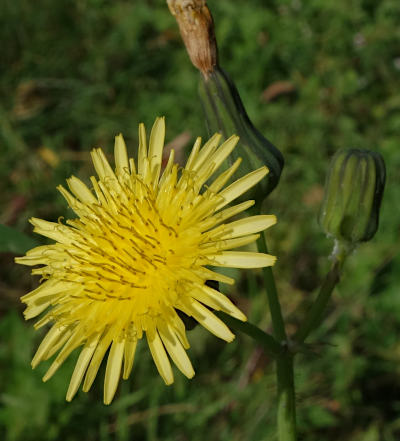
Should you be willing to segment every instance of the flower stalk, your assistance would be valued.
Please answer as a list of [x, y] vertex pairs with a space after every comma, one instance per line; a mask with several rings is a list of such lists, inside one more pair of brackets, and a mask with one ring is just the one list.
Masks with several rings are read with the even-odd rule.
[[[284, 322], [281, 309], [280, 303], [278, 297], [276, 286], [274, 278], [272, 271], [263, 271], [264, 283], [265, 287], [270, 311], [273, 328], [274, 337], [281, 343], [285, 344], [287, 339]], [[257, 241], [258, 251], [264, 253], [268, 249], [264, 235], [261, 235]]]
[[[279, 341], [281, 349], [280, 353], [276, 359], [276, 373], [278, 390], [277, 405], [277, 421], [278, 437], [279, 441], [293, 441], [297, 440], [296, 419], [295, 390], [294, 377], [294, 355], [290, 350], [282, 313], [274, 278], [272, 271], [265, 271], [263, 268], [264, 283], [270, 311], [272, 324], [275, 338]], [[257, 242], [259, 252], [264, 252], [268, 249], [265, 238], [265, 235], [261, 235]]]
[[278, 437], [279, 441], [296, 441], [297, 437], [296, 420], [295, 388], [294, 379], [294, 367], [293, 362], [294, 356], [287, 349], [276, 361], [276, 366], [278, 389], [277, 421], [278, 431]]
[[303, 344], [313, 330], [317, 329], [322, 321], [325, 311], [334, 289], [340, 280], [341, 270], [344, 260], [335, 259], [334, 263], [325, 278], [323, 283], [320, 288], [318, 296], [308, 312], [303, 325], [295, 336], [295, 341], [299, 344]]

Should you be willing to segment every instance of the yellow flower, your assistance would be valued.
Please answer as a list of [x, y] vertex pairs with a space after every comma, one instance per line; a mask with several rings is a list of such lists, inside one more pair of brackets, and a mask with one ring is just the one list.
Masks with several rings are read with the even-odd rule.
[[256, 241], [259, 232], [276, 223], [275, 216], [265, 215], [253, 216], [227, 223], [226, 220], [252, 206], [255, 201], [247, 201], [226, 209], [229, 203], [260, 181], [269, 172], [265, 166], [224, 187], [239, 165], [240, 159], [209, 184], [205, 185], [235, 147], [239, 137], [233, 136], [219, 146], [220, 135], [216, 134], [201, 148], [201, 139], [197, 138], [184, 169], [174, 163], [174, 152], [171, 151], [167, 165], [161, 174], [165, 129], [164, 118], [157, 118], [152, 129], [148, 147], [144, 125], [139, 125], [139, 146], [137, 168], [133, 159], [129, 159], [123, 138], [119, 134], [115, 140], [115, 173], [100, 148], [92, 150], [92, 158], [98, 177], [91, 177], [91, 190], [75, 176], [67, 180], [70, 192], [60, 186], [59, 190], [78, 217], [63, 224], [32, 218], [35, 232], [54, 240], [54, 244], [36, 247], [15, 261], [25, 265], [43, 265], [31, 271], [46, 281], [21, 299], [28, 305], [24, 313], [27, 320], [48, 309], [47, 313], [35, 324], [36, 328], [52, 323], [32, 361], [32, 366], [59, 353], [42, 380], [47, 381], [75, 348], [83, 346], [71, 378], [66, 398], [70, 402], [84, 378], [83, 390], [88, 392], [109, 347], [104, 386], [104, 403], [112, 402], [121, 374], [127, 380], [132, 369], [137, 342], [145, 335], [156, 366], [166, 385], [174, 381], [169, 357], [184, 375], [190, 378], [195, 374], [186, 352], [189, 347], [184, 325], [178, 314], [179, 310], [192, 317], [213, 334], [229, 342], [235, 337], [228, 328], [210, 309], [221, 310], [240, 320], [246, 320], [245, 316], [226, 296], [206, 285], [207, 279], [232, 284], [232, 279], [216, 272], [211, 267], [255, 268], [273, 265], [275, 257], [259, 253], [230, 250]]

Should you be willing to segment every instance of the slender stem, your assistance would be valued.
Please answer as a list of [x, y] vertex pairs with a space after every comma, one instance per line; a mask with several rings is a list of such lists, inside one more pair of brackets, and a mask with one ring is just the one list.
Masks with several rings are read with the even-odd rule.
[[295, 392], [293, 363], [293, 354], [287, 351], [277, 358], [276, 362], [278, 389], [278, 408], [277, 412], [278, 436], [279, 441], [296, 441], [297, 437], [296, 432], [296, 413]]
[[[280, 342], [286, 342], [287, 338], [280, 304], [278, 297], [274, 278], [273, 273], [271, 267], [264, 267], [263, 270], [264, 281], [269, 305], [271, 316], [274, 334], [275, 338]], [[268, 251], [264, 234], [263, 233], [257, 241], [258, 251], [264, 253], [268, 253]]]
[[335, 260], [330, 270], [327, 274], [316, 299], [306, 316], [304, 323], [297, 333], [294, 338], [297, 343], [303, 343], [313, 330], [317, 329], [321, 322], [332, 293], [340, 278], [340, 271], [343, 261]]
[[[263, 268], [264, 281], [270, 310], [275, 339], [276, 338], [280, 343], [281, 347], [281, 353], [276, 360], [276, 370], [278, 389], [278, 411], [277, 415], [278, 435], [279, 441], [296, 441], [297, 437], [296, 432], [296, 418], [295, 395], [295, 390], [293, 368], [293, 354], [289, 352], [287, 344], [287, 338], [281, 308], [271, 267]], [[257, 243], [259, 251], [263, 253], [268, 253], [268, 250], [264, 234], [260, 236]]]
[[267, 353], [275, 358], [282, 352], [282, 348], [280, 344], [276, 341], [274, 337], [267, 333], [262, 330], [256, 326], [248, 322], [243, 322], [221, 311], [216, 311], [215, 314], [221, 318], [226, 324], [234, 329], [243, 333], [249, 336], [255, 340], [263, 346]]

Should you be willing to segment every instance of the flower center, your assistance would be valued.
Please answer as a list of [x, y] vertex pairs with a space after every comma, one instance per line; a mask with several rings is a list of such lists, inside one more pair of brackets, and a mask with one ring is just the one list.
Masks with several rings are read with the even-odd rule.
[[138, 195], [126, 189], [121, 199], [113, 198], [114, 205], [106, 208], [99, 205], [92, 205], [87, 216], [80, 218], [80, 240], [68, 251], [73, 260], [72, 268], [68, 268], [64, 275], [72, 274], [76, 281], [80, 282], [83, 288], [80, 296], [101, 302], [108, 301], [129, 301], [137, 314], [146, 314], [152, 310], [157, 313], [163, 305], [173, 305], [179, 292], [179, 281], [185, 278], [181, 272], [194, 266], [197, 255], [201, 234], [193, 229], [179, 230], [179, 216], [176, 225], [166, 224], [157, 207], [157, 201], [149, 187], [141, 184], [142, 190]]

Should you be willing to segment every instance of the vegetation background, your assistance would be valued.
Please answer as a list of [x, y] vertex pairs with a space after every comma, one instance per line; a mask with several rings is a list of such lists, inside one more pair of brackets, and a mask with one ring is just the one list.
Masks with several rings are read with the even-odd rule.
[[[46, 385], [41, 381], [46, 365], [31, 371], [30, 360], [43, 334], [24, 321], [19, 297], [36, 286], [27, 268], [14, 265], [12, 258], [42, 238], [33, 236], [28, 220], [32, 215], [54, 221], [60, 216], [71, 216], [55, 187], [73, 173], [87, 180], [93, 171], [88, 152], [97, 145], [112, 153], [114, 135], [123, 132], [132, 153], [137, 146], [137, 125], [141, 120], [150, 126], [157, 115], [167, 115], [167, 137], [177, 149], [186, 149], [198, 134], [206, 136], [203, 113], [197, 94], [198, 74], [189, 62], [175, 22], [163, 0], [1, 0], [0, 5], [0, 222], [27, 234], [25, 238], [15, 236], [12, 230], [2, 231], [0, 239], [0, 438], [5, 441], [97, 440], [200, 441], [274, 441], [276, 393], [272, 363], [250, 339], [240, 335], [228, 345], [199, 328], [190, 332], [192, 358], [197, 374], [190, 382], [177, 373], [174, 386], [164, 386], [144, 344], [138, 354], [132, 377], [123, 383], [113, 404], [107, 407], [102, 404], [103, 371], [89, 394], [79, 393], [69, 405], [64, 398], [74, 363], [73, 356]], [[350, 258], [341, 283], [332, 300], [326, 322], [314, 338], [309, 352], [298, 357], [296, 374], [299, 427], [302, 441], [391, 441], [400, 440], [400, 261], [399, 254], [400, 208], [400, 6], [398, 0], [208, 0], [214, 15], [222, 65], [234, 78], [253, 122], [283, 153], [287, 162], [280, 184], [268, 200], [269, 211], [278, 215], [279, 223], [269, 231], [270, 248], [279, 258], [275, 272], [289, 332], [294, 333], [328, 266], [332, 242], [325, 237], [316, 223], [328, 160], [341, 147], [361, 147], [380, 151], [386, 160], [388, 177], [379, 231], [373, 241], [360, 247]], [[239, 281], [230, 294], [256, 324], [267, 329], [270, 321], [258, 271], [234, 274]]]

